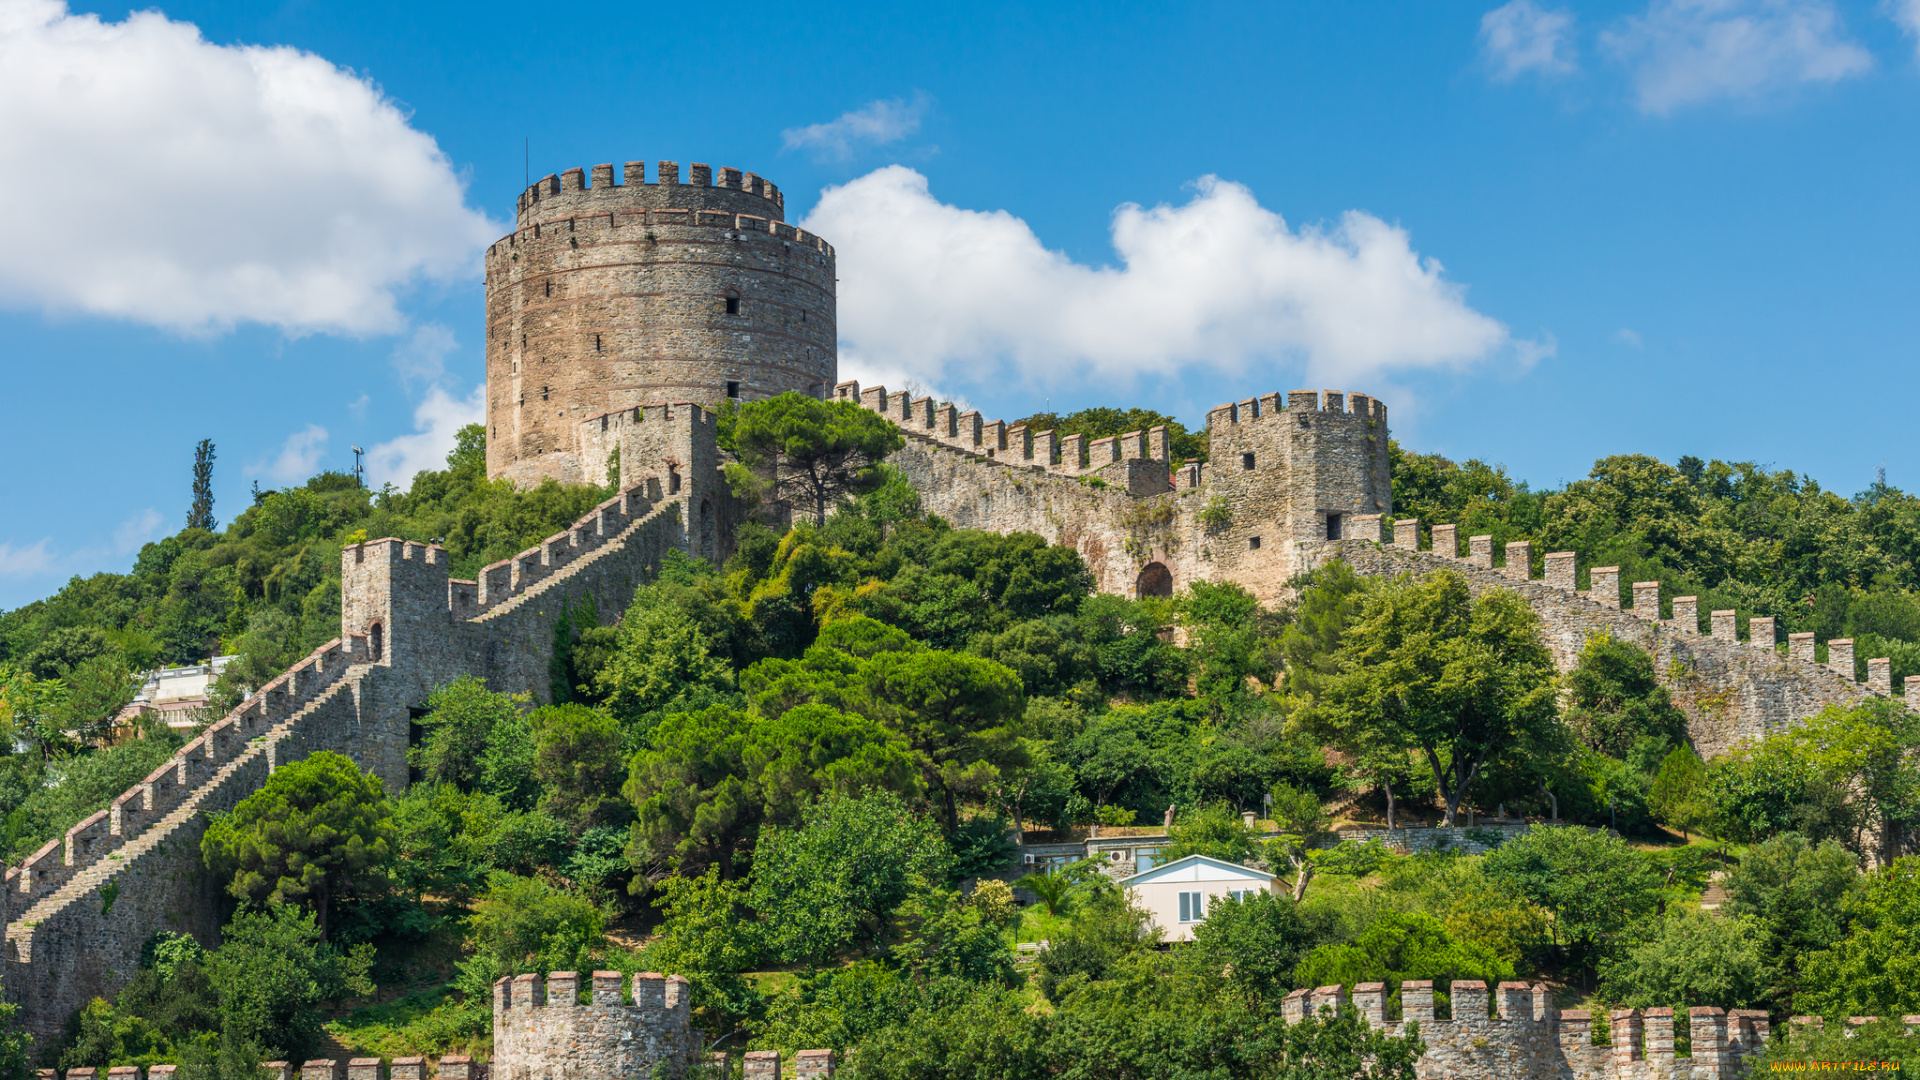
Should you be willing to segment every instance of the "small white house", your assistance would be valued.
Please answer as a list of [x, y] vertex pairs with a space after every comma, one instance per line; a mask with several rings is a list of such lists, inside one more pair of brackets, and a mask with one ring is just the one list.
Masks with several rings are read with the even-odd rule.
[[1120, 881], [1137, 905], [1152, 915], [1153, 925], [1162, 932], [1164, 941], [1191, 941], [1194, 927], [1205, 920], [1209, 909], [1219, 898], [1259, 891], [1278, 893], [1280, 886], [1274, 874], [1202, 855], [1189, 855]]

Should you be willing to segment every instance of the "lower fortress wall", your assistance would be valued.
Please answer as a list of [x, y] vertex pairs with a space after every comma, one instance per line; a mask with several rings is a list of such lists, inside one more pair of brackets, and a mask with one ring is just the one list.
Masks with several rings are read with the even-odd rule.
[[330, 644], [255, 694], [145, 781], [6, 874], [6, 937], [0, 956], [6, 999], [20, 1006], [20, 1021], [40, 1042], [60, 1040], [69, 1016], [93, 997], [113, 995], [135, 972], [143, 946], [160, 930], [191, 933], [207, 948], [218, 947], [224, 888], [205, 871], [199, 850], [208, 812], [228, 811], [263, 785], [274, 769], [325, 749], [347, 754], [396, 792], [406, 788], [410, 724], [433, 688], [466, 673], [482, 675], [491, 689], [548, 701], [556, 619], [590, 601], [599, 619], [609, 622], [625, 609], [637, 587], [653, 579], [668, 550], [688, 551], [687, 507], [702, 497], [730, 508], [719, 473], [689, 477], [667, 498], [658, 477], [645, 478], [566, 531], [483, 571], [479, 582], [449, 581], [445, 549], [385, 538], [354, 545], [343, 553], [343, 641]]

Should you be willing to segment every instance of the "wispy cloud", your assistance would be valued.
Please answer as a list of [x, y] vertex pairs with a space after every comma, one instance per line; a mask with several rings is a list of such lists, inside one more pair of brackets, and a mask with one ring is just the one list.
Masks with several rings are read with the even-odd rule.
[[1572, 37], [1574, 18], [1570, 12], [1560, 9], [1543, 9], [1530, 0], [1512, 0], [1502, 6], [1487, 12], [1481, 19], [1482, 56], [1497, 81], [1510, 81], [1530, 72], [1545, 75], [1571, 74], [1577, 67]]
[[1632, 329], [1622, 327], [1613, 336], [1615, 341], [1637, 350], [1643, 349], [1644, 345], [1641, 335]]
[[1887, 15], [1908, 34], [1920, 41], [1920, 0], [1885, 0], [1883, 7]]
[[117, 527], [113, 535], [114, 554], [125, 555], [135, 552], [147, 542], [162, 535], [164, 518], [156, 509], [148, 507], [130, 516]]
[[272, 460], [247, 466], [244, 471], [246, 475], [255, 476], [263, 475], [277, 483], [285, 485], [297, 484], [314, 475], [325, 453], [329, 439], [328, 429], [316, 424], [310, 424], [305, 428], [288, 436], [277, 455]]
[[434, 321], [415, 327], [411, 336], [392, 351], [391, 360], [403, 383], [409, 385], [437, 383], [446, 373], [445, 359], [458, 348], [454, 333], [444, 325]]
[[923, 116], [932, 103], [931, 96], [917, 91], [911, 99], [901, 98], [877, 100], [828, 122], [787, 129], [782, 132], [786, 150], [803, 149], [823, 158], [846, 160], [862, 145], [884, 145], [902, 140], [919, 129]]
[[1644, 112], [1663, 115], [1682, 107], [1719, 99], [1755, 98], [1808, 83], [1830, 83], [1864, 73], [1872, 67], [1872, 55], [1847, 36], [1831, 0], [1655, 0], [1644, 14], [1626, 20], [1620, 29], [1601, 34], [1602, 48], [1631, 71], [1638, 107]]
[[0, 576], [17, 577], [43, 574], [53, 567], [54, 558], [49, 549], [49, 540], [44, 538], [33, 544], [25, 547], [18, 547], [10, 543], [0, 543]]

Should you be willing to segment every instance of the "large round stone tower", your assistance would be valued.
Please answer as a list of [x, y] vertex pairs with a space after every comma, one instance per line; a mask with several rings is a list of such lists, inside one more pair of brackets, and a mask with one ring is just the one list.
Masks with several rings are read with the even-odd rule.
[[606, 461], [589, 461], [580, 436], [585, 422], [642, 404], [713, 403], [729, 397], [753, 400], [791, 390], [823, 397], [837, 380], [835, 266], [832, 246], [784, 222], [784, 198], [773, 184], [751, 173], [693, 163], [683, 184], [677, 163], [661, 162], [650, 182], [643, 162], [627, 162], [619, 184], [612, 165], [571, 169], [533, 184], [519, 199], [515, 231], [486, 253], [488, 474], [529, 485], [549, 476], [573, 482], [605, 482]]

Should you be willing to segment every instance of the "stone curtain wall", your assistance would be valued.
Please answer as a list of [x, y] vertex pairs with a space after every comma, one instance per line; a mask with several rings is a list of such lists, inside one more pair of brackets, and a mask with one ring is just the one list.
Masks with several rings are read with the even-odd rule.
[[1170, 469], [1167, 432], [1159, 427], [1091, 441], [994, 421], [922, 398], [843, 381], [833, 395], [887, 416], [908, 438], [908, 446], [890, 460], [920, 492], [924, 507], [958, 527], [1033, 532], [1052, 542], [1072, 546], [1087, 560], [1101, 591], [1125, 595], [1179, 589], [1199, 580], [1229, 580], [1243, 585], [1269, 606], [1286, 598], [1285, 582], [1309, 564], [1301, 559], [1299, 543], [1325, 544], [1331, 516], [1342, 529], [1357, 515], [1390, 512], [1386, 408], [1366, 395], [1296, 390], [1220, 407], [1208, 414], [1212, 462]]
[[[1438, 551], [1413, 550], [1419, 524], [1411, 519], [1395, 522], [1392, 541], [1353, 537], [1306, 552], [1316, 562], [1339, 557], [1367, 575], [1427, 574], [1444, 567], [1463, 573], [1475, 595], [1493, 588], [1510, 588], [1527, 599], [1540, 619], [1544, 638], [1560, 670], [1571, 670], [1590, 635], [1605, 633], [1647, 649], [1654, 657], [1657, 676], [1687, 717], [1689, 734], [1702, 757], [1710, 758], [1785, 728], [1831, 705], [1849, 705], [1890, 688], [1854, 682], [1850, 641], [1829, 644], [1840, 660], [1828, 665], [1814, 663], [1811, 635], [1794, 635], [1794, 647], [1784, 652], [1775, 644], [1772, 619], [1754, 619], [1757, 640], [1739, 641], [1731, 612], [1716, 613], [1709, 634], [1701, 634], [1685, 597], [1673, 602], [1678, 619], [1659, 619], [1658, 583], [1638, 583], [1633, 608], [1619, 607], [1616, 569], [1594, 567], [1589, 573], [1599, 587], [1590, 591], [1575, 590], [1575, 556], [1566, 552], [1547, 555], [1548, 579], [1532, 579], [1526, 544], [1509, 545], [1507, 566], [1493, 567], [1490, 540], [1474, 537], [1469, 559], [1456, 557], [1451, 526], [1434, 526]], [[1361, 521], [1360, 528], [1379, 536], [1380, 522]]]
[[40, 1040], [60, 1039], [69, 1014], [92, 997], [112, 995], [136, 968], [143, 947], [157, 929], [190, 933], [210, 947], [218, 941], [223, 885], [204, 872], [199, 851], [208, 812], [228, 811], [263, 784], [274, 768], [320, 749], [350, 752], [359, 737], [360, 701], [370, 667], [354, 667], [285, 720], [234, 746], [237, 752], [221, 760], [194, 753], [199, 740], [129, 795], [144, 795], [144, 789], [173, 782], [182, 771], [196, 778], [181, 800], [140, 831], [91, 859], [54, 889], [25, 904], [26, 893], [9, 890], [12, 920], [7, 927], [5, 980], [8, 999], [21, 1007], [20, 1022]]
[[207, 812], [228, 810], [262, 786], [275, 768], [322, 749], [345, 753], [397, 792], [408, 784], [407, 750], [411, 718], [433, 688], [469, 672], [483, 676], [492, 689], [548, 700], [556, 619], [589, 603], [603, 621], [623, 612], [636, 587], [652, 579], [668, 550], [695, 547], [683, 523], [708, 505], [723, 524], [731, 510], [714, 459], [711, 423], [685, 408], [652, 432], [678, 431], [689, 452], [675, 492], [666, 477], [638, 468], [632, 486], [543, 543], [483, 569], [477, 581], [448, 580], [445, 549], [388, 538], [352, 545], [342, 555], [342, 637], [268, 684], [140, 784], [6, 875], [5, 992], [37, 1039], [59, 1039], [69, 1015], [93, 996], [111, 996], [136, 969], [141, 949], [157, 929], [190, 932], [209, 948], [218, 944], [223, 885], [204, 872], [199, 850]]
[[[690, 986], [684, 977], [641, 972], [633, 976], [630, 999], [623, 990], [623, 974], [616, 971], [594, 971], [585, 987], [577, 972], [551, 972], [544, 980], [536, 973], [501, 979], [494, 984], [492, 1080], [622, 1080], [653, 1075], [656, 1066], [667, 1065], [671, 1073], [690, 1063], [696, 1044], [689, 1026]], [[580, 1003], [581, 991], [588, 991], [590, 1003]]]
[[1296, 990], [1283, 1003], [1283, 1014], [1292, 1021], [1308, 1012], [1357, 1010], [1373, 1026], [1399, 1036], [1414, 1021], [1428, 1049], [1415, 1067], [1422, 1080], [1728, 1080], [1747, 1074], [1751, 1059], [1763, 1049], [1770, 1029], [1766, 1012], [1693, 1007], [1688, 1014], [1692, 1053], [1687, 1057], [1675, 1056], [1673, 1009], [1617, 1010], [1608, 1015], [1608, 1045], [1594, 1045], [1592, 1016], [1586, 1010], [1558, 1012], [1546, 987], [1515, 982], [1500, 983], [1491, 996], [1496, 1009], [1490, 1009], [1486, 983], [1462, 980], [1451, 983], [1451, 1019], [1436, 1019], [1433, 982], [1412, 980], [1401, 985], [1403, 1018], [1386, 1020], [1387, 986], [1379, 981], [1354, 985], [1350, 1002], [1344, 987], [1334, 986]]
[[486, 254], [488, 476], [533, 485], [546, 476], [576, 482], [604, 483], [605, 454], [585, 451], [578, 440], [581, 421], [651, 402], [765, 398], [789, 390], [822, 397], [837, 378], [835, 252], [823, 239], [783, 222], [784, 200], [772, 184], [750, 173], [695, 163], [685, 184], [674, 162], [661, 162], [649, 183], [643, 162], [627, 162], [619, 184], [612, 165], [569, 171], [533, 184], [520, 198], [515, 232], [495, 243]]

